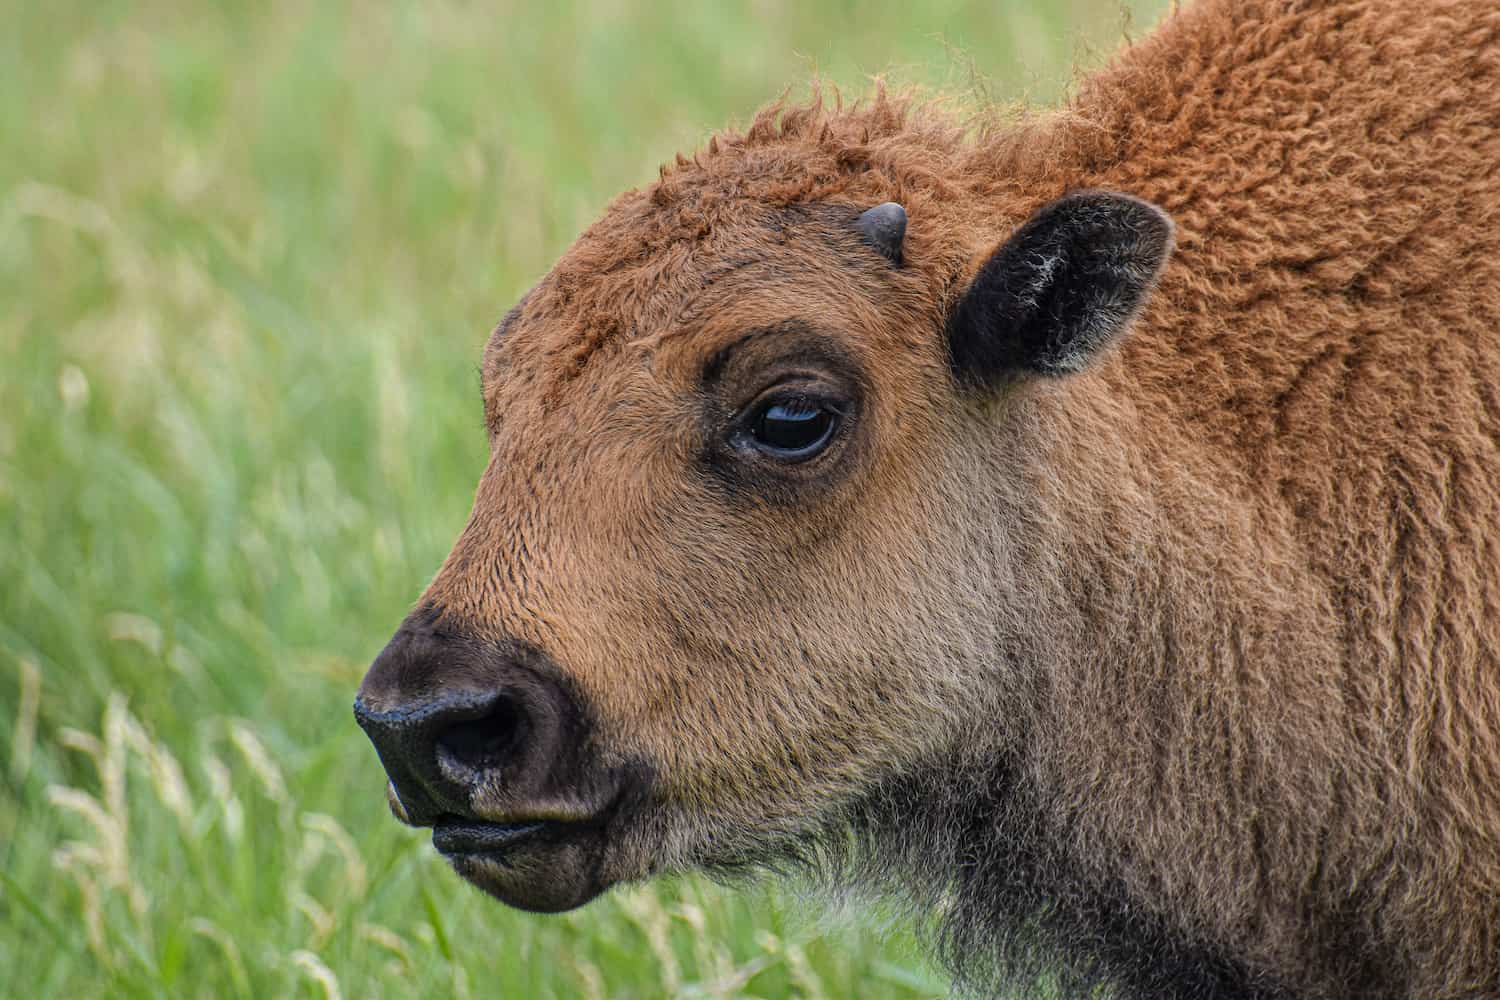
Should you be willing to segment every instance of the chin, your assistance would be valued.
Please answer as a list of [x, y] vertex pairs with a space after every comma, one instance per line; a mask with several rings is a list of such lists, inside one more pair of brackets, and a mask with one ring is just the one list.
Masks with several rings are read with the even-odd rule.
[[440, 826], [434, 832], [434, 845], [461, 877], [508, 906], [535, 913], [557, 913], [580, 907], [609, 889], [616, 881], [604, 873], [606, 849], [603, 833], [600, 829], [569, 829], [569, 824], [534, 824], [518, 832], [499, 827], [502, 836], [456, 836], [454, 830]]

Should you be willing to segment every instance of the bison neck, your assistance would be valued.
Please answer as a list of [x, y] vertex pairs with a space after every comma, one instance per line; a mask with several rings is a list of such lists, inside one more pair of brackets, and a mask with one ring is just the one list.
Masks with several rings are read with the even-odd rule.
[[971, 550], [1008, 564], [998, 579], [1027, 581], [1026, 607], [1012, 610], [998, 594], [1002, 640], [992, 668], [1025, 694], [974, 718], [969, 733], [1002, 733], [992, 741], [972, 738], [911, 770], [863, 805], [857, 828], [870, 831], [871, 861], [941, 913], [946, 956], [961, 972], [1064, 984], [1061, 995], [1083, 995], [1089, 984], [1112, 983], [1137, 996], [1335, 996], [1357, 985], [1400, 981], [1354, 915], [1358, 902], [1336, 888], [1368, 873], [1367, 860], [1345, 851], [1350, 802], [1374, 783], [1348, 739], [1334, 608], [1316, 580], [1284, 564], [1291, 528], [1248, 501], [1212, 453], [1172, 452], [1172, 438], [1157, 439], [1158, 454], [1123, 445], [1137, 419], [1131, 402], [1101, 373], [1066, 385], [1019, 385], [989, 417], [1007, 438], [990, 467], [1014, 470], [986, 506], [1007, 513], [1004, 524], [977, 528]]
[[1097, 185], [1155, 200], [1178, 222], [1178, 250], [1150, 306], [1118, 354], [1077, 380], [1015, 386], [991, 424], [1008, 435], [993, 466], [1014, 478], [989, 499], [1007, 522], [975, 537], [975, 549], [1011, 563], [1002, 579], [1027, 581], [1024, 613], [996, 594], [1006, 636], [995, 666], [1028, 692], [981, 768], [965, 751], [929, 765], [943, 780], [904, 779], [898, 794], [931, 806], [925, 856], [910, 830], [887, 829], [890, 855], [940, 889], [956, 959], [985, 951], [1024, 969], [1037, 941], [1069, 954], [1080, 977], [1112, 976], [1145, 995], [1454, 996], [1500, 995], [1500, 562], [1500, 324], [1495, 206], [1500, 205], [1500, 87], [1494, 86], [1495, 14], [1492, 2], [1447, 2], [1440, 18], [1423, 5], [1350, 2], [1297, 5], [1203, 0], [1090, 83], [1043, 149], [1048, 155], [1013, 191]]

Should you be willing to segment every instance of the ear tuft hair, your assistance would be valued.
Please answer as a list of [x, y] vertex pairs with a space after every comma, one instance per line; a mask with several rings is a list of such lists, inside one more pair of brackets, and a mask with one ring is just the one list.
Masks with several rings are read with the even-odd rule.
[[957, 379], [972, 385], [992, 385], [1007, 374], [1020, 371], [1056, 377], [1081, 371], [1125, 331], [1145, 303], [1173, 248], [1173, 224], [1157, 206], [1127, 195], [1099, 190], [1072, 193], [1041, 208], [984, 262], [950, 315], [947, 331], [951, 364]]

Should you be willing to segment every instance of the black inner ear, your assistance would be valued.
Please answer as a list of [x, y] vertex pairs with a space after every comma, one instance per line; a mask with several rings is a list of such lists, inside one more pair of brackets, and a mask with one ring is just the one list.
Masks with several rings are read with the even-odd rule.
[[950, 358], [956, 376], [968, 383], [990, 384], [1008, 372], [1025, 371], [1054, 376], [1080, 371], [1124, 331], [1145, 302], [1172, 249], [1172, 225], [1165, 213], [1152, 204], [1121, 193], [1089, 191], [1070, 194], [1041, 208], [982, 265], [950, 315], [948, 330]]

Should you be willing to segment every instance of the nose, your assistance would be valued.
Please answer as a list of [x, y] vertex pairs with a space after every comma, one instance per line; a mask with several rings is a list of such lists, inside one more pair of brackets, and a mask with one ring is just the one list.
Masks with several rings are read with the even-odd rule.
[[443, 816], [471, 817], [479, 812], [514, 811], [520, 803], [543, 803], [565, 793], [584, 741], [584, 722], [577, 698], [551, 660], [534, 646], [516, 641], [489, 641], [443, 620], [438, 612], [426, 608], [413, 614], [374, 661], [362, 684], [353, 708], [357, 721], [371, 740], [390, 779], [398, 814], [413, 825], [431, 825]]

